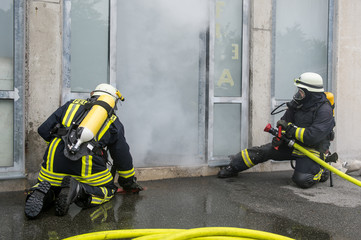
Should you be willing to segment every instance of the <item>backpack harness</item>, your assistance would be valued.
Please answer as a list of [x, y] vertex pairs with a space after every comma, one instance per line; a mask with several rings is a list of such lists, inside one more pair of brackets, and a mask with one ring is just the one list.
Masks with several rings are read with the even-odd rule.
[[80, 150], [75, 153], [71, 151], [70, 146], [75, 143], [79, 136], [78, 128], [80, 124], [92, 107], [96, 105], [100, 105], [102, 107], [106, 110], [108, 114], [107, 118], [108, 120], [103, 123], [102, 129], [109, 119], [113, 118], [114, 109], [106, 102], [92, 99], [86, 100], [84, 104], [76, 99], [72, 102], [75, 104], [79, 104], [83, 105], [83, 110], [75, 120], [71, 122], [70, 127], [64, 127], [61, 123], [56, 124], [54, 128], [50, 132], [52, 136], [62, 138], [65, 144], [64, 155], [68, 158], [74, 161], [81, 159], [82, 156], [91, 155], [97, 155], [102, 157], [106, 161], [108, 160], [107, 151], [106, 147], [102, 147], [96, 139], [98, 134], [91, 140], [87, 142], [81, 143]]

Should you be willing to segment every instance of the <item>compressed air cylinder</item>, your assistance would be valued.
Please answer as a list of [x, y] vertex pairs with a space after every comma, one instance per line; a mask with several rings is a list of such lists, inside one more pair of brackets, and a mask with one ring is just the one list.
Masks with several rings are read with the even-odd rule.
[[[80, 146], [83, 142], [91, 141], [98, 132], [108, 116], [108, 114], [107, 110], [103, 107], [99, 105], [94, 105], [88, 113], [80, 124], [78, 128], [80, 135], [75, 146], [71, 150], [76, 151]], [[115, 98], [109, 95], [100, 95], [97, 101], [103, 101], [110, 105], [110, 107], [114, 108], [115, 104]]]
[[334, 97], [333, 93], [329, 92], [325, 92], [327, 98], [330, 102], [333, 107], [334, 104]]
[[334, 97], [333, 93], [329, 92], [325, 92], [326, 96], [326, 97], [329, 101], [333, 109], [333, 115], [335, 115], [334, 108]]

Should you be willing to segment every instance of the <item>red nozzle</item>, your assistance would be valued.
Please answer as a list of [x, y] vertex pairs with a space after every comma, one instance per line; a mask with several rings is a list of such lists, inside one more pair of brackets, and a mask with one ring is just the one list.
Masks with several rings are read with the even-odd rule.
[[265, 132], [269, 132], [272, 128], [271, 124], [269, 122], [266, 127], [264, 129]]

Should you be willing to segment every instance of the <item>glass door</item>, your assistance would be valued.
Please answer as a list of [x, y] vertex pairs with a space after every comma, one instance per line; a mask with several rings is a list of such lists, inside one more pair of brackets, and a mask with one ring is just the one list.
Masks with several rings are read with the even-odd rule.
[[248, 66], [248, 44], [249, 2], [236, 0], [217, 0], [212, 2], [211, 10], [210, 47], [210, 67], [209, 90], [209, 105], [208, 146], [208, 160], [210, 166], [215, 166], [224, 165], [229, 162], [228, 155], [239, 152], [241, 148], [246, 147], [248, 140]]

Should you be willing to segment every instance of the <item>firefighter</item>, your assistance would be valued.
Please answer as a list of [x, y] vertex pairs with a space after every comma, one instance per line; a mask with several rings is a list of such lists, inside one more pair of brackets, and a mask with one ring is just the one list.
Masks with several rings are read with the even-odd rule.
[[[277, 123], [277, 127], [281, 126], [285, 131], [285, 136], [290, 139], [294, 139], [317, 157], [324, 159], [330, 145], [330, 141], [333, 140], [334, 134], [335, 121], [333, 115], [333, 110], [324, 92], [322, 77], [318, 73], [306, 72], [298, 78], [294, 80], [297, 90], [291, 101], [287, 103], [287, 109], [285, 113]], [[308, 188], [320, 181], [327, 181], [329, 174], [316, 163], [302, 153], [294, 149], [290, 148], [282, 141], [275, 137], [271, 143], [242, 150], [238, 154], [230, 156], [230, 164], [219, 171], [217, 177], [222, 178], [235, 177], [240, 172], [248, 169], [260, 163], [266, 162], [271, 159], [278, 161], [291, 160], [295, 160], [296, 164], [292, 178], [293, 182], [298, 186], [302, 188]]]
[[[86, 208], [102, 204], [112, 199], [118, 188], [114, 182], [114, 176], [108, 168], [108, 150], [113, 161], [113, 169], [119, 174], [118, 182], [125, 192], [139, 193], [143, 189], [136, 181], [132, 158], [124, 134], [124, 127], [115, 114], [114, 109], [118, 100], [124, 100], [119, 91], [109, 84], [100, 84], [95, 89], [88, 100], [80, 99], [71, 100], [56, 110], [38, 129], [38, 133], [48, 144], [43, 159], [37, 182], [28, 192], [25, 205], [25, 215], [30, 219], [36, 218], [42, 211], [55, 203], [55, 213], [59, 216], [66, 215], [70, 204], [74, 203], [82, 208]], [[83, 135], [90, 135], [92, 139], [82, 143]], [[100, 129], [93, 130], [95, 125]], [[75, 149], [73, 143], [78, 143]]]

